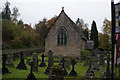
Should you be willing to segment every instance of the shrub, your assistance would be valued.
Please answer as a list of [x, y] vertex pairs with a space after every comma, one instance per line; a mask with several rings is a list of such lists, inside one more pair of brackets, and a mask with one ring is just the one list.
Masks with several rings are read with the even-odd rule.
[[90, 56], [90, 52], [87, 50], [82, 50], [81, 53], [81, 59], [84, 60], [85, 60], [86, 56]]

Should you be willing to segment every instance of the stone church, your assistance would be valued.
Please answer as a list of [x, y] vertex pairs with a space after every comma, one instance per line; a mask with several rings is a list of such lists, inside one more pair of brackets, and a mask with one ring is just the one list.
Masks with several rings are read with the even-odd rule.
[[63, 7], [61, 12], [54, 23], [47, 36], [45, 40], [45, 53], [46, 53], [50, 50], [52, 50], [53, 54], [53, 56], [57, 56], [60, 57], [58, 56], [74, 57], [80, 57], [81, 50], [84, 50], [85, 48], [86, 43], [87, 39], [84, 34], [83, 34], [81, 30], [80, 25], [79, 18], [75, 24], [67, 15], [64, 10], [64, 9]]

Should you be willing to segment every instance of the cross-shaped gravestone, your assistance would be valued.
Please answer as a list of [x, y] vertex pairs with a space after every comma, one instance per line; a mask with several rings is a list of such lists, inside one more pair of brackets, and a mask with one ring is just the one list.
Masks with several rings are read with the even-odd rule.
[[48, 74], [50, 71], [50, 67], [53, 67], [53, 57], [52, 56], [53, 52], [50, 50], [49, 49], [48, 56], [48, 66], [45, 72], [45, 74]]
[[44, 63], [44, 59], [45, 55], [43, 54], [40, 56], [42, 57], [42, 61], [40, 65], [38, 66], [42, 67], [45, 67], [47, 65]]
[[72, 65], [72, 69], [69, 75], [70, 76], [77, 76], [77, 74], [74, 69], [74, 65], [76, 64], [75, 60], [73, 60], [71, 61]]
[[34, 75], [32, 71], [33, 71], [33, 65], [34, 67], [33, 62], [30, 63], [31, 69], [30, 70], [30, 74], [28, 75], [26, 80], [37, 80]]
[[31, 62], [30, 65], [31, 67], [30, 72], [32, 75], [33, 67], [33, 62]]
[[65, 61], [64, 56], [61, 61], [62, 63], [62, 67], [64, 70], [64, 74], [65, 76], [69, 74], [68, 73], [66, 69], [64, 63]]
[[98, 56], [99, 50], [96, 48], [94, 51], [95, 55], [95, 59], [93, 67], [94, 70], [100, 70], [100, 65], [98, 63]]
[[20, 57], [20, 61], [17, 67], [15, 68], [20, 69], [27, 70], [27, 68], [24, 62], [23, 54], [21, 50]]
[[11, 67], [15, 67], [13, 62], [13, 58], [12, 54], [8, 54], [7, 61], [7, 66]]
[[5, 74], [10, 73], [6, 67], [6, 54], [2, 54], [2, 74]]

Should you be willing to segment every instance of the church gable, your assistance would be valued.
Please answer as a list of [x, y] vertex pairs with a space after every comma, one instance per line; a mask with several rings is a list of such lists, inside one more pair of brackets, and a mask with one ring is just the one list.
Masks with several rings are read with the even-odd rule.
[[73, 56], [77, 55], [78, 56], [81, 50], [81, 41], [82, 37], [79, 31], [79, 30], [74, 22], [68, 17], [64, 11], [63, 9], [61, 12], [54, 23], [47, 36], [45, 40], [45, 50], [46, 54], [49, 50], [52, 50], [54, 53], [54, 55], [58, 55], [69, 56]]

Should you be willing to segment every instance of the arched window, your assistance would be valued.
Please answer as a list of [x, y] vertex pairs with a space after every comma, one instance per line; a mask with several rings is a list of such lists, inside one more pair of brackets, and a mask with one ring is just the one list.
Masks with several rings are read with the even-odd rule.
[[66, 45], [67, 43], [67, 38], [66, 29], [63, 27], [61, 27], [58, 32], [57, 41], [57, 45]]

